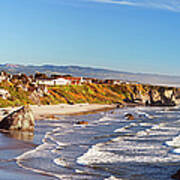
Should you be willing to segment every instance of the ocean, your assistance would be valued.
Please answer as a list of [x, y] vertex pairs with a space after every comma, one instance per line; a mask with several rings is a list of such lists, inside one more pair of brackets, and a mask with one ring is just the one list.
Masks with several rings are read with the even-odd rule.
[[[41, 121], [37, 121], [34, 135], [32, 134], [0, 134], [0, 179], [16, 180], [17, 179], [27, 180], [38, 179], [53, 180], [51, 179], [74, 180], [127, 180], [171, 180], [171, 175], [180, 169], [180, 107], [165, 107], [161, 108], [157, 107], [128, 107], [121, 109], [116, 109], [103, 112], [99, 112], [83, 115], [59, 116], [57, 120], [50, 120], [46, 119]], [[124, 118], [126, 113], [131, 113], [136, 118], [133, 120], [128, 120]], [[88, 121], [87, 125], [78, 125], [78, 121]]]

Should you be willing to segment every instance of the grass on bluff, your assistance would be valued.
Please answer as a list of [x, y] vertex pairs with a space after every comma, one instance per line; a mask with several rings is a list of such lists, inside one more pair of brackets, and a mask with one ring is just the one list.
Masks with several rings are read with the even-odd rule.
[[0, 88], [6, 89], [9, 93], [10, 97], [4, 100], [1, 96], [0, 99], [0, 107], [17, 106], [28, 104], [40, 104], [45, 105], [50, 104], [71, 103], [71, 104], [82, 103], [89, 103], [94, 104], [92, 103], [104, 104], [123, 103], [128, 100], [131, 101], [133, 97], [140, 93], [144, 94], [149, 90], [150, 86], [135, 84], [136, 85], [131, 84], [127, 85], [128, 84], [116, 85], [95, 84], [81, 85], [72, 85], [58, 86], [48, 87], [48, 94], [38, 95], [37, 92], [35, 96], [32, 92], [25, 91], [20, 87], [12, 83], [7, 82], [3, 82], [1, 83], [0, 84]]

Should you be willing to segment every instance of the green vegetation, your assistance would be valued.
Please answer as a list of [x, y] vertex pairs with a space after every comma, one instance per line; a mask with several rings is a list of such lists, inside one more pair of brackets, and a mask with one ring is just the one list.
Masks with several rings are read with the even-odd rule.
[[157, 87], [153, 86], [137, 84], [131, 84], [111, 85], [99, 84], [77, 85], [72, 85], [60, 86], [48, 87], [48, 91], [46, 92], [41, 91], [41, 94], [38, 90], [28, 91], [24, 89], [23, 90], [23, 86], [18, 86], [12, 83], [4, 82], [0, 84], [0, 89], [4, 89], [9, 92], [10, 96], [4, 99], [0, 96], [0, 107], [14, 106], [18, 106], [28, 104], [44, 104], [42, 105], [51, 104], [55, 104], [66, 103], [70, 104], [81, 103], [90, 103], [107, 104], [120, 103], [124, 104], [126, 102], [133, 102], [134, 98], [141, 98], [142, 94], [143, 96], [147, 96], [150, 88], [157, 89]]

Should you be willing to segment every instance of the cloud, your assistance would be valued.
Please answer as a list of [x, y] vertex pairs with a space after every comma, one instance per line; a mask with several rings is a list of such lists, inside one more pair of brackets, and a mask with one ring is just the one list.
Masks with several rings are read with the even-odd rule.
[[171, 11], [180, 12], [180, 0], [89, 0], [90, 2], [105, 3], [121, 5], [134, 6], [138, 6], [150, 8], [154, 8], [163, 9]]
[[123, 5], [136, 6], [140, 5], [140, 3], [132, 1], [122, 1], [108, 0], [91, 0], [89, 1], [103, 3], [116, 4]]

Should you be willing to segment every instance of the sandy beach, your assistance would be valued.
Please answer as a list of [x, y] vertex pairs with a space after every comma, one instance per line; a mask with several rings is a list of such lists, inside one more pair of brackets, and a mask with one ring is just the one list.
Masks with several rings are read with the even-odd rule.
[[[61, 104], [57, 105], [42, 105], [40, 106], [36, 105], [32, 105], [30, 106], [32, 110], [35, 117], [35, 120], [39, 120], [44, 119], [44, 117], [55, 115], [67, 115], [83, 113], [96, 111], [112, 109], [116, 107], [116, 105], [110, 105], [92, 104], [76, 104], [72, 105], [64, 104]], [[21, 107], [10, 108], [12, 107], [8, 108], [0, 108], [0, 119], [2, 119], [5, 115], [4, 111], [5, 112], [11, 112]]]
[[101, 110], [111, 109], [117, 107], [114, 105], [109, 105], [91, 104], [79, 104], [71, 105], [65, 104], [62, 104], [58, 105], [50, 105], [36, 106], [31, 106], [31, 108], [35, 117], [36, 120], [44, 118], [44, 116], [53, 115], [67, 115], [83, 113], [96, 111]]

